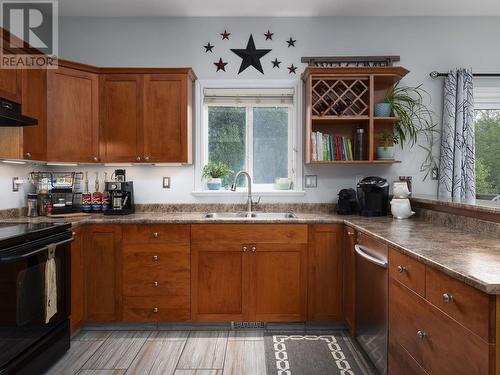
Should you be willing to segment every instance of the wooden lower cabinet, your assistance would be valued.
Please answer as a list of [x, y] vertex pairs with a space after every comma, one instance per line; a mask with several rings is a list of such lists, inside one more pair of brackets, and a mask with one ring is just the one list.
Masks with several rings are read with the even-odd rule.
[[74, 240], [71, 246], [71, 316], [70, 314], [71, 330], [72, 333], [76, 332], [83, 323], [85, 318], [84, 291], [84, 233], [81, 228], [73, 228]]
[[343, 286], [342, 290], [343, 312], [344, 319], [351, 331], [351, 335], [355, 336], [355, 297], [356, 283], [355, 285], [356, 277], [356, 258], [354, 246], [356, 243], [356, 232], [352, 227], [345, 226], [343, 229], [344, 233], [343, 252]]
[[[390, 303], [389, 323], [390, 329], [390, 363], [404, 355], [403, 348], [428, 374], [452, 374], [456, 375], [485, 374], [494, 374], [494, 345], [488, 343], [445, 314], [427, 301], [397, 281], [391, 278], [389, 283]], [[397, 372], [390, 375], [398, 375]]]
[[192, 319], [198, 321], [300, 321], [306, 320], [307, 260], [307, 225], [237, 224], [192, 225], [191, 247]]
[[426, 375], [428, 374], [415, 360], [406, 350], [405, 348], [398, 344], [390, 342], [389, 345], [389, 351], [390, 355], [388, 359], [388, 373], [391, 375]]
[[342, 320], [343, 313], [342, 296], [343, 275], [342, 248], [343, 225], [318, 224], [309, 226], [308, 273], [308, 309], [307, 320], [312, 321], [321, 321], [326, 322]]
[[86, 239], [84, 248], [85, 268], [85, 301], [86, 321], [91, 322], [109, 322], [121, 320], [122, 293], [121, 270], [121, 227], [118, 225], [93, 225], [86, 228]]

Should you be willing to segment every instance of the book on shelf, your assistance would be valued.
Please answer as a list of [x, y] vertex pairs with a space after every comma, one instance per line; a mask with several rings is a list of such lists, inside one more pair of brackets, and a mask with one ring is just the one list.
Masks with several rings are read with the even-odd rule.
[[311, 132], [311, 143], [312, 161], [337, 161], [343, 160], [348, 161], [353, 160], [353, 147], [351, 138], [344, 136], [328, 134], [324, 134], [320, 132]]

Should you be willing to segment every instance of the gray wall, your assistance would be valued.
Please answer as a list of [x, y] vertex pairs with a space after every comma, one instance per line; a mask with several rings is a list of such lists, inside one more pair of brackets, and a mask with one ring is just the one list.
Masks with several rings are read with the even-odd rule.
[[[412, 72], [404, 79], [404, 84], [415, 85], [422, 83], [430, 95], [431, 105], [436, 113], [436, 120], [440, 122], [442, 81], [429, 78], [428, 73], [433, 70], [446, 71], [454, 67], [471, 67], [476, 71], [500, 71], [500, 50], [497, 45], [500, 32], [500, 18], [416, 17], [332, 17], [310, 18], [88, 18], [62, 17], [60, 25], [60, 54], [62, 58], [103, 66], [156, 66], [165, 67], [192, 66], [200, 79], [290, 79], [286, 69], [271, 69], [269, 59], [263, 58], [265, 72], [264, 76], [252, 69], [237, 75], [240, 60], [228, 49], [245, 47], [250, 32], [254, 35], [257, 48], [272, 48], [269, 58], [278, 57], [286, 65], [293, 63], [300, 66], [299, 71], [303, 71], [300, 56], [343, 55], [378, 55], [393, 54], [401, 56], [401, 64]], [[334, 200], [339, 188], [353, 186], [355, 176], [380, 175], [392, 179], [399, 175], [413, 175], [415, 191], [421, 194], [433, 194], [436, 190], [436, 181], [422, 181], [422, 174], [418, 171], [424, 155], [418, 147], [398, 153], [403, 164], [391, 166], [363, 166], [341, 165], [305, 166], [305, 173], [318, 175], [318, 188], [309, 190], [305, 197], [287, 199], [294, 201], [326, 202]], [[131, 167], [128, 174], [137, 181], [137, 202], [180, 202], [213, 201], [213, 198], [195, 198], [190, 194], [194, 186], [194, 167], [165, 168]], [[216, 73], [212, 63], [220, 57], [229, 63], [227, 73]], [[170, 192], [161, 189], [161, 175], [173, 176], [173, 188]], [[201, 46], [209, 41], [215, 45], [214, 54], [206, 54]], [[275, 33], [274, 42], [265, 42], [262, 35], [268, 29]], [[285, 41], [290, 35], [297, 39], [296, 48], [287, 48]], [[222, 41], [218, 33], [226, 29], [231, 33], [230, 41]], [[88, 171], [105, 170], [93, 167]]]

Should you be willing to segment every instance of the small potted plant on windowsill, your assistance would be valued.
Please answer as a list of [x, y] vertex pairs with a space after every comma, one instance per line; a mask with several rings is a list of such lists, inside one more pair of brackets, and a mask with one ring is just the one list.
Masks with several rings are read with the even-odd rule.
[[203, 171], [202, 178], [207, 179], [207, 186], [209, 190], [219, 190], [222, 186], [222, 182], [225, 177], [229, 176], [233, 172], [226, 164], [222, 162], [216, 163], [210, 161], [208, 164], [203, 167]]
[[395, 146], [398, 142], [398, 137], [393, 133], [387, 130], [383, 130], [379, 136], [380, 142], [380, 146], [377, 147], [377, 159], [382, 160], [393, 160], [395, 155]]

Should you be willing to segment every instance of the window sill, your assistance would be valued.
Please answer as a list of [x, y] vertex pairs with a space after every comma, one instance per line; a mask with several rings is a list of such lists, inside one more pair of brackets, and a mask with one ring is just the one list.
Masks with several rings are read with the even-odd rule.
[[[192, 191], [191, 194], [196, 197], [207, 197], [222, 196], [241, 197], [245, 197], [248, 195], [247, 191], [239, 191], [233, 192], [229, 190], [202, 190], [200, 191]], [[253, 196], [261, 197], [265, 197], [270, 196], [275, 197], [284, 196], [282, 197], [304, 196], [306, 192], [305, 191], [291, 190], [276, 190], [274, 191], [252, 191]]]

